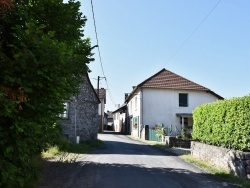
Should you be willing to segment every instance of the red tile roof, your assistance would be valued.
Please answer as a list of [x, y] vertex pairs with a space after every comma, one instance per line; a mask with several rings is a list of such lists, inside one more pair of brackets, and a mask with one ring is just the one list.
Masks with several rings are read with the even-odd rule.
[[209, 89], [193, 82], [176, 74], [165, 69], [163, 69], [157, 73], [144, 81], [137, 86], [138, 87], [156, 88], [173, 89], [177, 89], [196, 90], [209, 90]]
[[[198, 84], [167, 70], [165, 68], [163, 69], [147, 79], [135, 87], [132, 93], [138, 88], [142, 87], [146, 88], [150, 88], [169, 89], [174, 89], [189, 90], [193, 90], [206, 91], [214, 95], [220, 99], [224, 99], [221, 96], [215, 93], [209, 89]], [[126, 101], [129, 100], [130, 97], [128, 97]]]

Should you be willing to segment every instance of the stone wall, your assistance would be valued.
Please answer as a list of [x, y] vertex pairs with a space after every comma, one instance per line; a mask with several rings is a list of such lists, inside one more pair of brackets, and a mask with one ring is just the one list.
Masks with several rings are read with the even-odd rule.
[[191, 140], [179, 139], [175, 138], [177, 137], [165, 136], [165, 141], [167, 146], [170, 147], [175, 147], [186, 148], [190, 148], [191, 142]]
[[[80, 86], [80, 92], [76, 98], [76, 102], [75, 100], [69, 100], [69, 104], [68, 117], [69, 118], [60, 120], [59, 123], [62, 125], [63, 133], [68, 140], [74, 142], [75, 140], [75, 125], [76, 127], [76, 135], [81, 137], [80, 138], [80, 142], [82, 140], [97, 139], [98, 131], [98, 107], [99, 101], [95, 92], [88, 78], [86, 78], [86, 80]], [[75, 122], [75, 115], [76, 117], [76, 125]]]
[[197, 142], [192, 141], [191, 144], [191, 155], [192, 155], [197, 158], [207, 161], [216, 166], [227, 171], [236, 175], [244, 179], [246, 179], [250, 180], [250, 153], [248, 152], [242, 152], [224, 148], [205, 144]]

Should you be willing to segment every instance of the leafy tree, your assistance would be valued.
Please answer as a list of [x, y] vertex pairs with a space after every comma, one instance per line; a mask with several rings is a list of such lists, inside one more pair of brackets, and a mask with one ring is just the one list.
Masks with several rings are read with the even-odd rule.
[[55, 143], [60, 135], [60, 128], [57, 124], [58, 114], [63, 111], [63, 107], [62, 100], [71, 97], [77, 92], [77, 88], [88, 71], [88, 63], [93, 61], [91, 52], [92, 48], [89, 39], [83, 39], [83, 28], [87, 19], [79, 11], [80, 3], [72, 0], [64, 4], [62, 0], [17, 0], [11, 1], [5, 0], [1, 0], [0, 18], [0, 152], [0, 187], [23, 187], [28, 180], [33, 179], [37, 174], [34, 161], [47, 146], [49, 144]]

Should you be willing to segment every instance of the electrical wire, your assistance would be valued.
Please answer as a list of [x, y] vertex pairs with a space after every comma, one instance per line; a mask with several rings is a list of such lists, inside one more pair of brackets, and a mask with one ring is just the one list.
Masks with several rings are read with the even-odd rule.
[[213, 11], [218, 5], [222, 0], [219, 0], [208, 13], [204, 18], [194, 29], [191, 33], [185, 40], [174, 52], [169, 58], [166, 62], [167, 63], [171, 60], [184, 45], [189, 41], [194, 34], [200, 27], [205, 21]]
[[111, 101], [115, 107], [115, 103], [114, 101], [110, 90], [109, 87], [107, 79], [105, 75], [102, 61], [100, 50], [98, 37], [97, 33], [97, 29], [95, 19], [94, 9], [93, 5], [93, 1], [91, 0], [92, 14], [94, 23], [95, 33], [97, 44], [98, 51], [100, 62], [103, 75], [104, 79], [105, 77], [106, 84], [110, 99], [111, 99]]

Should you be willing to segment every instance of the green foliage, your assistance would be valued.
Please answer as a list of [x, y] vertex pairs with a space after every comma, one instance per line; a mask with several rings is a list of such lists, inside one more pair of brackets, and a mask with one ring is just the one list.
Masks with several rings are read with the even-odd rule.
[[61, 140], [58, 144], [54, 146], [50, 146], [47, 150], [42, 152], [42, 157], [45, 158], [53, 158], [57, 156], [57, 155], [61, 155], [66, 153], [70, 153], [83, 154], [90, 153], [91, 149], [103, 146], [103, 142], [100, 140], [92, 140], [82, 141], [78, 144], [72, 143], [65, 140]]
[[55, 144], [60, 136], [60, 126], [55, 123], [58, 119], [58, 114], [63, 111], [63, 107], [62, 100], [70, 97], [76, 94], [78, 86], [88, 71], [88, 63], [92, 61], [91, 45], [89, 39], [82, 39], [83, 35], [82, 29], [85, 24], [86, 20], [79, 11], [80, 3], [71, 1], [65, 5], [62, 0], [44, 0], [24, 1], [16, 0], [13, 7], [0, 19], [0, 129], [0, 187], [25, 187], [27, 182], [37, 176], [37, 170], [35, 160], [42, 150], [52, 144]]
[[192, 139], [192, 137], [191, 133], [188, 132], [188, 127], [189, 126], [185, 125], [184, 126], [182, 129], [181, 138], [186, 139]]
[[179, 134], [177, 135], [176, 136], [177, 139], [181, 139], [182, 137], [183, 136]]
[[193, 138], [202, 142], [213, 145], [220, 146], [227, 148], [232, 148], [237, 150], [250, 151], [250, 96], [246, 96], [241, 98], [234, 98], [229, 100], [219, 101], [214, 103], [202, 105], [195, 109], [193, 113], [194, 122], [193, 131]]
[[163, 124], [159, 123], [155, 125], [154, 129], [156, 133], [156, 136], [160, 138], [161, 138], [165, 135], [164, 126]]

